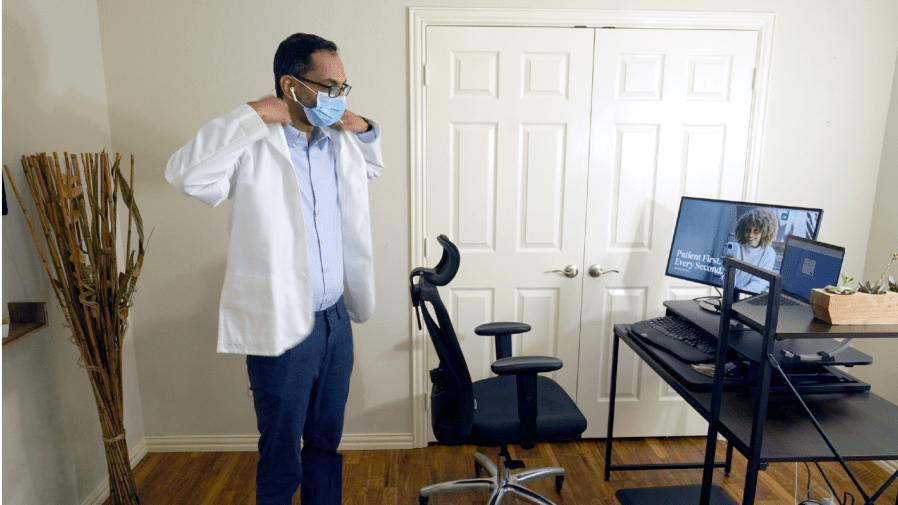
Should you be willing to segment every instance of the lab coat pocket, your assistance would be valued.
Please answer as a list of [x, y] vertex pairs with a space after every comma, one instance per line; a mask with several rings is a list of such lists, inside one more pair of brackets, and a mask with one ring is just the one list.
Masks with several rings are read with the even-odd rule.
[[227, 272], [222, 290], [220, 309], [220, 335], [223, 341], [219, 345], [247, 347], [244, 352], [263, 355], [271, 355], [271, 335], [277, 335], [275, 311], [271, 279], [266, 276], [256, 276], [244, 275]]

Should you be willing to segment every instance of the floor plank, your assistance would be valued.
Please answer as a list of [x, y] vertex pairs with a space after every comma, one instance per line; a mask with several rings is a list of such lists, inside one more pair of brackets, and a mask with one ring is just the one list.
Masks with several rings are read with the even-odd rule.
[[[418, 504], [418, 489], [429, 484], [474, 476], [473, 453], [479, 450], [494, 461], [498, 461], [498, 448], [432, 445], [422, 449], [354, 451], [344, 451], [344, 505]], [[134, 469], [141, 501], [144, 505], [167, 504], [254, 504], [254, 476], [258, 454], [253, 452], [232, 452], [198, 453], [148, 453]], [[605, 440], [583, 440], [569, 443], [541, 444], [529, 451], [510, 447], [512, 456], [525, 462], [528, 468], [544, 466], [563, 466], [567, 471], [561, 495], [555, 492], [553, 478], [535, 482], [528, 486], [559, 505], [618, 504], [615, 493], [619, 489], [695, 484], [701, 483], [701, 470], [662, 470], [613, 472], [609, 482], [604, 481]], [[673, 438], [621, 439], [614, 444], [612, 459], [615, 464], [700, 462], [704, 454], [704, 437]], [[794, 503], [796, 464], [779, 462], [759, 474], [756, 505], [781, 505]], [[740, 504], [747, 460], [735, 453], [732, 474], [727, 478], [721, 469], [715, 471], [715, 482]], [[873, 493], [888, 477], [888, 473], [872, 462], [849, 462], [868, 494]], [[472, 505], [485, 503], [489, 496], [485, 491], [432, 496], [430, 505]], [[862, 503], [860, 495], [837, 463], [822, 464], [836, 489], [853, 493], [855, 503]], [[897, 483], [893, 483], [877, 503], [888, 505], [896, 503]], [[808, 476], [804, 463], [798, 463], [799, 496], [805, 493]], [[825, 483], [812, 463], [810, 487]], [[815, 488], [812, 497], [819, 499], [830, 494]], [[724, 446], [722, 442], [718, 448], [718, 458], [723, 460]], [[300, 504], [298, 492], [293, 503]], [[512, 503], [524, 503], [518, 500], [508, 500]]]

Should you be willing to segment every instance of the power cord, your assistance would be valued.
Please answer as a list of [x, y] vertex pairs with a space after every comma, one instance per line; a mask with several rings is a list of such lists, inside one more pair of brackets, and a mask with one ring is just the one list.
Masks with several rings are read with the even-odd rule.
[[813, 487], [808, 490], [803, 496], [803, 501], [801, 501], [799, 505], [837, 505], [832, 496], [822, 498], [819, 502], [812, 499], [808, 498], [812, 490], [819, 488], [826, 488], [826, 486], [821, 484]]
[[[848, 492], [844, 493], [842, 502], [832, 494], [836, 491], [830, 487], [829, 482], [819, 465], [817, 465], [824, 477], [827, 481], [827, 485], [822, 484], [810, 487], [811, 477], [811, 471], [809, 465], [805, 461], [805, 465], [807, 472], [807, 478], [806, 491], [802, 497], [802, 501], [797, 505], [855, 505], [854, 495]], [[819, 502], [810, 498], [811, 492], [818, 488], [823, 488], [829, 490], [830, 496], [821, 498]], [[798, 473], [798, 467], [796, 462], [795, 477], [796, 499], [797, 501]], [[848, 500], [849, 496], [851, 500]]]

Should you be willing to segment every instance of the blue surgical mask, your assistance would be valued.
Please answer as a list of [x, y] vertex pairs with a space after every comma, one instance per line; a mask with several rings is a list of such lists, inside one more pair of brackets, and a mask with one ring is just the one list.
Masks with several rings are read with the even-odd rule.
[[[331, 97], [325, 92], [317, 91], [317, 103], [316, 107], [312, 108], [305, 107], [296, 97], [295, 93], [291, 87], [291, 91], [294, 100], [302, 106], [310, 124], [320, 127], [329, 126], [340, 120], [345, 111], [345, 104], [346, 98], [343, 94], [337, 97]], [[314, 92], [310, 87], [298, 80], [296, 81]]]

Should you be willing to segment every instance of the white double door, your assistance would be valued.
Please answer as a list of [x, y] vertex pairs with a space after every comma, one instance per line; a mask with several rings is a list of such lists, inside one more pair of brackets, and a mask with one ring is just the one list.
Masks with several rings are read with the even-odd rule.
[[[444, 233], [459, 247], [462, 256], [459, 274], [442, 292], [474, 380], [493, 375], [489, 367], [495, 357], [492, 339], [474, 335], [476, 325], [494, 321], [524, 321], [534, 328], [513, 341], [514, 354], [554, 355], [564, 360], [564, 368], [551, 374], [576, 401], [590, 422], [585, 437], [606, 436], [613, 326], [663, 314], [662, 301], [706, 295], [706, 288], [664, 276], [681, 195], [740, 200], [743, 194], [757, 39], [754, 31], [476, 27], [428, 27], [426, 31], [426, 70], [425, 205], [428, 265], [435, 266], [441, 249], [434, 239]], [[618, 376], [615, 436], [659, 436], [700, 434], [706, 426], [671, 389], [625, 346], [621, 347]], [[426, 369], [434, 368], [438, 360], [431, 350]], [[617, 271], [592, 277], [589, 270]]]

